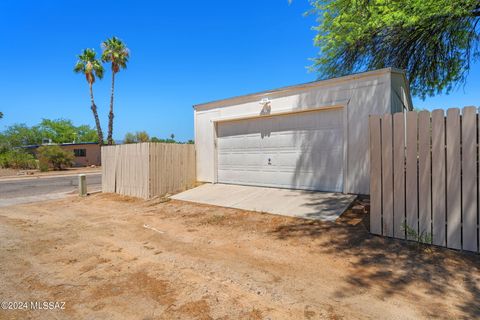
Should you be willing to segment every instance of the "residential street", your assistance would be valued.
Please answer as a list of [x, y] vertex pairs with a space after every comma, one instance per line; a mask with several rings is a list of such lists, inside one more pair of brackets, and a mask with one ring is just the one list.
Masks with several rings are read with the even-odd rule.
[[[21, 178], [0, 180], [0, 207], [9, 205], [25, 203], [44, 200], [61, 198], [68, 194], [77, 190], [78, 182], [78, 175], [70, 175], [68, 176], [47, 177]], [[87, 188], [89, 192], [95, 191], [101, 189], [101, 173], [95, 173], [93, 174], [87, 174]]]

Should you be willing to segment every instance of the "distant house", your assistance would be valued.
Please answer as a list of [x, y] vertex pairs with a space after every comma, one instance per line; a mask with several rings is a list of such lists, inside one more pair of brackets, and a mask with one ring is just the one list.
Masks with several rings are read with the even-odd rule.
[[[54, 144], [59, 146], [65, 150], [72, 151], [74, 155], [74, 166], [80, 167], [85, 166], [92, 166], [90, 165], [101, 166], [101, 149], [97, 142], [85, 142], [83, 143], [72, 143]], [[41, 145], [31, 145], [23, 148], [30, 150], [34, 153], [36, 153], [36, 151]], [[53, 145], [50, 143], [46, 143], [42, 145]]]

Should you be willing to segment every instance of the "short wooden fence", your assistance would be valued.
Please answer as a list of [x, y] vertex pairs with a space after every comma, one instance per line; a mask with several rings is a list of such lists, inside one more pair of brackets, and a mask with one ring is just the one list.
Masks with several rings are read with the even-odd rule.
[[195, 150], [194, 145], [186, 144], [144, 143], [128, 144], [102, 147], [102, 191], [144, 198], [146, 199], [184, 190], [195, 186], [196, 181], [195, 160]]
[[387, 114], [380, 116], [370, 116], [370, 155], [371, 159], [370, 178], [371, 209], [370, 224], [371, 233], [395, 238], [414, 240], [431, 243], [435, 245], [475, 252], [479, 252], [479, 132], [479, 118], [476, 107], [467, 107], [462, 110], [454, 108], [447, 110], [446, 114], [441, 110]]

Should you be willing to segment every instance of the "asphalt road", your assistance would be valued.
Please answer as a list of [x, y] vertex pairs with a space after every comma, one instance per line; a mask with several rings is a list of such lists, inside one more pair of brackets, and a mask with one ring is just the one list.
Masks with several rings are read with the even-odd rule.
[[[33, 178], [23, 178], [12, 180], [0, 180], [0, 206], [24, 203], [44, 200], [60, 198], [65, 196], [69, 193], [76, 192], [78, 189], [78, 178], [77, 174], [72, 176], [45, 177]], [[100, 172], [95, 174], [87, 174], [87, 188], [88, 192], [96, 191], [101, 189], [101, 176]]]

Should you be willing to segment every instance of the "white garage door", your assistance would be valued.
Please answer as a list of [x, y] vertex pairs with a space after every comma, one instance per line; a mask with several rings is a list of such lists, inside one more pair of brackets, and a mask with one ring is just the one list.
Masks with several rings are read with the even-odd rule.
[[218, 182], [223, 183], [277, 187], [286, 188], [342, 192], [343, 181], [343, 109], [331, 109], [329, 110], [307, 112], [224, 122], [219, 122], [217, 128], [218, 176]]

